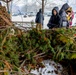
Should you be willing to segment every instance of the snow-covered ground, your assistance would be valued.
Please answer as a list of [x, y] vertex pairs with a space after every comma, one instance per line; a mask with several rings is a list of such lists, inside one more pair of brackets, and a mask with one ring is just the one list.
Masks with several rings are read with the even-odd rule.
[[44, 68], [34, 69], [36, 70], [31, 70], [31, 73], [35, 75], [61, 75], [61, 73], [63, 69], [63, 67], [58, 63], [53, 62], [55, 61], [49, 60], [45, 60], [42, 62], [45, 67]]
[[76, 13], [74, 16], [73, 22], [73, 26], [76, 26]]
[[[33, 22], [31, 21], [35, 22], [35, 17], [28, 17], [24, 18], [23, 16], [12, 16], [12, 21], [16, 21], [29, 22]], [[49, 22], [50, 17], [45, 17], [44, 22], [44, 24], [43, 28], [45, 29], [49, 28], [47, 26], [48, 20]]]
[[[26, 22], [30, 22], [35, 21], [35, 17], [28, 17], [24, 18], [23, 15], [19, 15], [21, 16], [12, 16], [12, 21], [19, 21]], [[45, 16], [44, 19], [44, 24], [43, 28], [46, 29], [48, 29], [47, 24], [50, 18], [50, 17]], [[73, 26], [76, 25], [76, 13], [73, 20]]]

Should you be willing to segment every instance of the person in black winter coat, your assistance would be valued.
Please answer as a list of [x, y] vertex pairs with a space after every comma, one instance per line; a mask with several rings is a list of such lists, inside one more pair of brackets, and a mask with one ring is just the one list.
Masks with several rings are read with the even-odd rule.
[[52, 15], [47, 26], [50, 28], [48, 29], [57, 28], [61, 26], [61, 19], [59, 15], [59, 8], [58, 7], [54, 7], [52, 11]]
[[2, 6], [2, 3], [0, 1], [0, 6]]
[[44, 17], [42, 13], [42, 9], [40, 9], [36, 16], [35, 22], [38, 24], [44, 25], [43, 24]]
[[66, 2], [62, 7], [59, 13], [60, 16], [62, 20], [61, 23], [62, 27], [69, 27], [69, 24], [67, 18], [67, 13], [66, 12], [69, 7], [69, 6]]

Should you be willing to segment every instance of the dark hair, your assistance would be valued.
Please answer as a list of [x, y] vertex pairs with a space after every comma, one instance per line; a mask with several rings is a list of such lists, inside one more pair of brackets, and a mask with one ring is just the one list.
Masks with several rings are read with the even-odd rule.
[[54, 7], [52, 11], [53, 16], [54, 14], [54, 9], [58, 15], [59, 13], [59, 8], [58, 7]]

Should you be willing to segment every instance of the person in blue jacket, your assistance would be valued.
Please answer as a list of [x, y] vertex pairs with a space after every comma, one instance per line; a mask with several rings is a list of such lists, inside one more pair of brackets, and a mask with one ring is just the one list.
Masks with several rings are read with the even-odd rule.
[[59, 14], [62, 20], [61, 23], [62, 27], [69, 27], [69, 24], [67, 18], [67, 13], [66, 12], [69, 7], [70, 6], [66, 3], [65, 3], [60, 10]]
[[41, 24], [43, 26], [44, 17], [42, 13], [42, 9], [39, 9], [39, 11], [36, 16], [35, 22], [38, 24]]
[[61, 19], [59, 15], [59, 8], [58, 7], [54, 7], [52, 11], [52, 15], [50, 19], [48, 24], [46, 25], [50, 28], [48, 29], [57, 28], [61, 27]]

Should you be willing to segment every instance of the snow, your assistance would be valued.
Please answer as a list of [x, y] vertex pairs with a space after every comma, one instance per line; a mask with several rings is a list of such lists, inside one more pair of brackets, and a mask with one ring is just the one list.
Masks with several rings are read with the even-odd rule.
[[[53, 62], [55, 61], [49, 60], [45, 60], [42, 62], [45, 67], [44, 68], [34, 69], [36, 70], [31, 70], [31, 73], [37, 75], [56, 75], [60, 74], [63, 69], [61, 65], [58, 63]], [[57, 71], [59, 73], [54, 72]]]
[[[25, 22], [33, 22], [31, 21], [35, 22], [35, 16], [31, 17], [28, 17], [24, 18], [23, 15], [19, 15], [21, 16], [12, 16], [12, 21], [16, 21]], [[50, 18], [51, 17], [45, 16], [44, 19], [44, 24], [43, 29], [48, 29], [47, 24]], [[73, 26], [75, 26], [76, 24], [76, 13], [73, 20]]]
[[34, 22], [35, 18], [36, 17], [28, 17], [24, 18], [23, 15], [18, 15], [20, 16], [14, 16], [12, 17], [12, 21], [18, 21], [22, 22], [20, 21], [25, 22], [31, 22], [33, 20]]
[[73, 22], [73, 26], [76, 26], [76, 13], [74, 16]]
[[65, 3], [67, 3], [61, 0], [53, 0], [55, 1], [51, 1], [50, 4], [62, 5]]
[[[35, 22], [35, 17], [28, 17], [24, 18], [23, 15], [19, 15], [21, 16], [14, 16], [12, 17], [12, 21], [18, 21], [22, 22], [20, 21], [25, 22], [33, 22], [31, 21]], [[44, 24], [43, 28], [46, 29], [48, 29], [47, 24], [50, 18], [51, 17], [45, 17]]]

